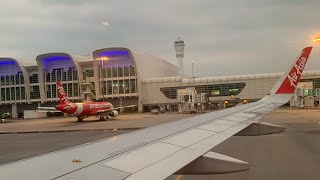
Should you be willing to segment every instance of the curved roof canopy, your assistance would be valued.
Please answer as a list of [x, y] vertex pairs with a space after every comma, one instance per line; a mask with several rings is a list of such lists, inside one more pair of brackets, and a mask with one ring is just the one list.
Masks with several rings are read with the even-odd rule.
[[76, 63], [72, 57], [72, 56], [66, 53], [62, 53], [61, 52], [57, 53], [49, 53], [38, 55], [36, 58], [38, 65], [40, 65], [40, 67], [46, 70], [52, 70], [56, 68], [64, 68], [68, 69], [70, 67], [75, 67], [76, 65]]
[[22, 71], [22, 67], [20, 63], [16, 59], [10, 58], [0, 58], [0, 74], [15, 74]]
[[130, 50], [126, 48], [102, 48], [104, 49], [99, 49], [94, 51], [93, 54], [93, 60], [96, 60], [101, 62], [102, 65], [102, 62], [104, 66], [116, 67], [117, 66], [135, 66], [135, 61]]

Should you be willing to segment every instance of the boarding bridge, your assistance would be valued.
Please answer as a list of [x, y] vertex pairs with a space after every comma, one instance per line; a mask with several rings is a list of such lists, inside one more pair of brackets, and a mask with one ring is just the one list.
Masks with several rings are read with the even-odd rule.
[[178, 112], [182, 113], [185, 112], [193, 113], [198, 111], [202, 111], [208, 108], [208, 104], [209, 100], [208, 94], [204, 93], [200, 93], [198, 94], [194, 87], [188, 87], [184, 89], [178, 89], [177, 92], [178, 108]]
[[290, 107], [295, 108], [308, 108], [319, 107], [320, 95], [320, 89], [305, 89], [297, 88], [293, 96], [290, 101]]

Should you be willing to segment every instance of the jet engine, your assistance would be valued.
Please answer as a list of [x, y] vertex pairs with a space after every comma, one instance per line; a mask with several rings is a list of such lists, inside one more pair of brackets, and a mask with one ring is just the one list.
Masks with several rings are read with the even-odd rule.
[[110, 112], [109, 115], [109, 116], [114, 117], [118, 116], [119, 112], [118, 114], [118, 111], [114, 110]]

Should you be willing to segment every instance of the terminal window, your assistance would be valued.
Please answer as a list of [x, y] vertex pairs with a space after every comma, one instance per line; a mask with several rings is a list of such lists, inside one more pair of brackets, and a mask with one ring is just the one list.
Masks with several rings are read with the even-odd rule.
[[93, 69], [88, 69], [90, 70], [85, 70], [85, 76], [88, 77], [94, 77], [94, 73]]

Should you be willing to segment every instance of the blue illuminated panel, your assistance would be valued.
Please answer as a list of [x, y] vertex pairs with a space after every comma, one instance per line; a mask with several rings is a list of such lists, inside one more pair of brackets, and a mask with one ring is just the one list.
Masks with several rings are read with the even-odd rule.
[[75, 66], [72, 60], [69, 56], [63, 55], [59, 56], [48, 56], [41, 58], [44, 69], [48, 70], [46, 71], [51, 71], [55, 69], [62, 68], [65, 70], [67, 70], [71, 67], [75, 67]]
[[12, 61], [2, 61], [1, 59], [0, 63], [1, 67], [3, 65], [13, 65], [14, 64], [15, 65], [17, 63], [11, 60]]
[[135, 63], [134, 62], [128, 51], [122, 50], [106, 50], [106, 51], [98, 53], [96, 55], [97, 60], [98, 60], [102, 58], [106, 58], [106, 60], [101, 60], [100, 64], [102, 64], [103, 62], [104, 67], [116, 67], [120, 66], [121, 67], [125, 66], [126, 67], [130, 66], [134, 66]]
[[122, 56], [126, 55], [129, 56], [129, 52], [122, 50], [110, 50], [112, 51], [108, 51], [102, 52], [98, 54], [97, 53], [97, 57], [106, 56]]
[[64, 60], [68, 60], [72, 59], [68, 56], [49, 56], [41, 59], [45, 61], [49, 61]]
[[14, 60], [10, 59], [0, 59], [0, 76], [12, 75], [16, 74], [21, 71], [20, 67], [18, 65]]

